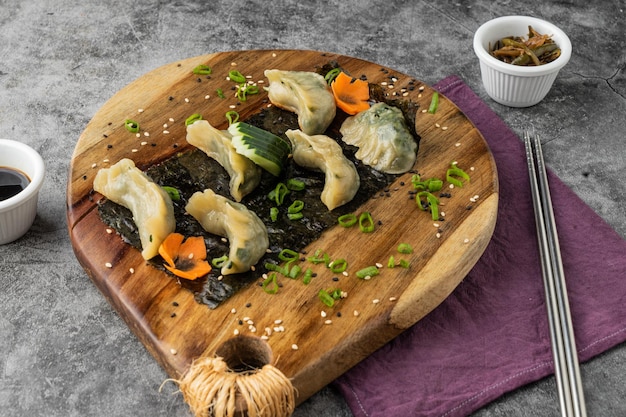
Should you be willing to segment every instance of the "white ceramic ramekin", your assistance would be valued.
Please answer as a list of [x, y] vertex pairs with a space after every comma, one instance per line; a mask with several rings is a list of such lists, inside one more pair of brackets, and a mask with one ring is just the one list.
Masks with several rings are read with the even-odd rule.
[[[525, 16], [504, 16], [489, 21], [480, 26], [474, 35], [473, 44], [474, 50], [479, 59], [483, 84], [488, 94], [494, 101], [510, 107], [528, 107], [539, 103], [548, 93], [560, 69], [568, 63], [572, 52], [572, 45], [567, 35], [555, 25], [541, 19]], [[527, 37], [529, 25], [542, 34], [549, 34], [561, 49], [561, 56], [551, 63], [535, 66], [519, 66], [505, 63], [490, 55], [489, 47], [504, 37], [513, 36]]]
[[43, 159], [34, 149], [18, 141], [0, 139], [0, 166], [17, 169], [29, 176], [30, 182], [26, 188], [16, 195], [0, 202], [0, 244], [9, 243], [23, 236], [31, 227], [36, 215], [39, 191], [43, 183], [45, 171], [45, 167]]

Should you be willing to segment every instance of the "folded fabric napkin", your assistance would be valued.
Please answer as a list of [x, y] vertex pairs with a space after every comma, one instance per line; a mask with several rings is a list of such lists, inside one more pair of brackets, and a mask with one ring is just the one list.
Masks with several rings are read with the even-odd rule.
[[[524, 147], [517, 135], [459, 78], [452, 75], [433, 86], [455, 103], [480, 130], [492, 151], [498, 170], [500, 203], [494, 235], [484, 254], [467, 276], [444, 302], [419, 322], [338, 379], [334, 384], [342, 393], [356, 417], [433, 416], [446, 417], [465, 416], [507, 392], [553, 373], [554, 371], [543, 285]], [[626, 340], [626, 256], [626, 241], [619, 235], [552, 173], [548, 173], [570, 302], [579, 359], [584, 361]]]

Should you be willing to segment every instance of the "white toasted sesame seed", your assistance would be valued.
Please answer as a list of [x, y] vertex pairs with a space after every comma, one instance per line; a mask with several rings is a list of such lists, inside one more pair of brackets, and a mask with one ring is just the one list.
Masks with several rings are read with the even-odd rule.
[[455, 147], [459, 147], [461, 144], [462, 143], [459, 142], [455, 143]]
[[274, 321], [274, 324], [279, 325], [283, 323], [283, 320], [279, 319], [278, 319]]
[[140, 146], [144, 146], [148, 144], [148, 142], [144, 141], [143, 140], [140, 144], [142, 145]]
[[109, 228], [107, 228], [106, 231], [107, 234], [112, 234], [113, 232], [113, 230]]
[[324, 324], [327, 325], [328, 325], [332, 324], [332, 320], [328, 319], [329, 320], [325, 320]]
[[373, 304], [377, 304], [381, 302], [380, 301], [379, 299], [373, 299], [372, 302]]
[[465, 238], [463, 242], [463, 243], [467, 243], [466, 244], [470, 242], [470, 239], [469, 238]]
[[134, 135], [138, 138], [142, 136], [141, 135], [140, 133], [136, 133], [136, 135]]
[[164, 130], [162, 133], [166, 135], [170, 133], [168, 130]]
[[262, 335], [261, 338], [263, 340], [267, 340], [265, 341], [269, 340], [269, 337], [266, 335]]
[[205, 97], [205, 100], [208, 100], [210, 97], [210, 95], [205, 95], [204, 99]]
[[129, 270], [130, 273], [133, 274], [134, 274], [135, 271], [134, 268], [131, 267]]
[[445, 131], [446, 130], [449, 128], [447, 126], [443, 126], [441, 129]]
[[174, 118], [170, 118], [168, 119], [170, 122], [174, 122], [176, 120]]
[[360, 315], [359, 311], [355, 310], [354, 309], [353, 314], [356, 318], [357, 317]]
[[291, 345], [292, 350], [298, 350], [298, 345], [296, 344], [292, 344], [292, 347]]
[[235, 335], [239, 335], [240, 331], [239, 333], [239, 329], [234, 329], [233, 334]]
[[374, 264], [377, 266], [375, 267], [382, 268], [383, 266], [383, 264], [379, 263]]
[[327, 317], [327, 313], [325, 311], [321, 311], [320, 316], [321, 314], [322, 319], [323, 318]]
[[139, 110], [138, 108], [138, 113], [140, 113], [144, 112], [144, 109], [140, 108]]
[[189, 103], [190, 100], [187, 98], [186, 98], [183, 100], [187, 103]]
[[232, 308], [231, 311], [232, 314], [234, 314], [238, 311], [234, 308]]
[[105, 267], [110, 268], [112, 268], [112, 264], [110, 262], [106, 262], [108, 263], [105, 263]]
[[439, 128], [442, 126], [438, 123], [435, 123], [435, 127]]
[[427, 109], [422, 109], [422, 113], [427, 113]]
[[441, 233], [437, 232], [439, 233], [436, 233], [436, 237], [439, 238], [441, 237]]
[[171, 347], [170, 352], [172, 355], [176, 355], [177, 354], [177, 350], [173, 348], [172, 349]]
[[91, 167], [92, 168], [96, 168], [97, 166], [96, 162], [95, 164], [94, 162]]
[[390, 296], [389, 301], [393, 302], [397, 300], [397, 298], [395, 297], [391, 297]]

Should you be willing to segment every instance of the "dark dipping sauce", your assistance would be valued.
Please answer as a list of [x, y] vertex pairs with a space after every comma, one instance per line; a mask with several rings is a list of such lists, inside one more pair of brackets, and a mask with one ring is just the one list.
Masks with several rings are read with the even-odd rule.
[[3, 201], [13, 197], [21, 192], [29, 185], [30, 181], [29, 177], [25, 174], [17, 169], [6, 167], [0, 167], [0, 201]]
[[[264, 170], [259, 187], [240, 201], [258, 215], [267, 228], [270, 245], [268, 253], [258, 262], [254, 271], [220, 277], [220, 268], [213, 268], [206, 278], [192, 281], [179, 278], [181, 286], [195, 293], [196, 302], [215, 308], [239, 290], [258, 280], [266, 271], [265, 262], [278, 263], [277, 255], [284, 247], [300, 252], [310, 243], [318, 239], [324, 230], [336, 224], [340, 215], [353, 212], [362, 204], [378, 194], [398, 176], [379, 172], [363, 164], [353, 156], [357, 149], [338, 140], [345, 154], [355, 165], [360, 177], [360, 188], [353, 201], [330, 212], [320, 200], [320, 195], [324, 185], [324, 173], [300, 168], [290, 160], [278, 179]], [[221, 237], [206, 232], [194, 218], [184, 212], [189, 198], [196, 192], [210, 188], [216, 193], [231, 199], [228, 174], [218, 163], [199, 150], [194, 150], [182, 152], [169, 159], [146, 170], [146, 174], [157, 184], [177, 188], [181, 197], [179, 201], [173, 201], [176, 220], [176, 231], [186, 236], [204, 236], [209, 260], [229, 254], [229, 244]], [[99, 204], [99, 214], [103, 221], [118, 232], [124, 241], [139, 249], [141, 248], [138, 232], [130, 210], [104, 199]], [[271, 106], [245, 121], [282, 137], [287, 129], [298, 129], [297, 115]], [[305, 182], [306, 188], [302, 191], [292, 191], [287, 196], [276, 221], [270, 220], [270, 208], [277, 205], [266, 196], [279, 181], [286, 182], [290, 177]], [[304, 218], [294, 221], [287, 219], [287, 208], [295, 198], [305, 202]], [[339, 116], [325, 134], [336, 139], [340, 138], [339, 127], [345, 118]], [[165, 271], [162, 258], [158, 256], [148, 261], [155, 268]], [[413, 135], [419, 145], [419, 136]]]

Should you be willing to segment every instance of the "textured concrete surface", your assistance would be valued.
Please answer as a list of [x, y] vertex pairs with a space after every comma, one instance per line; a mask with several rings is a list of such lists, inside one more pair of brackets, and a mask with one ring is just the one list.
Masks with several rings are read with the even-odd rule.
[[[450, 74], [459, 74], [516, 132], [533, 125], [543, 135], [547, 164], [622, 235], [626, 237], [624, 173], [626, 169], [626, 140], [623, 132], [626, 113], [626, 5], [624, 0], [596, 2], [592, 7], [582, 0], [559, 2], [532, 0], [521, 2], [476, 0], [404, 1], [351, 0], [302, 2], [282, 0], [270, 2], [255, 1], [77, 0], [0, 0], [0, 137], [23, 141], [38, 150], [46, 161], [48, 172], [34, 226], [25, 237], [0, 249], [0, 414], [10, 416], [190, 416], [189, 411], [171, 383], [158, 390], [166, 375], [102, 297], [74, 258], [65, 223], [65, 188], [68, 165], [77, 138], [94, 113], [117, 90], [148, 71], [178, 59], [224, 50], [262, 48], [295, 48], [323, 50], [361, 57], [396, 69], [432, 84]], [[490, 101], [481, 86], [478, 64], [471, 49], [472, 34], [483, 21], [505, 14], [529, 14], [555, 22], [571, 37], [575, 53], [544, 102], [528, 110], [507, 108]], [[620, 346], [581, 366], [590, 416], [625, 416], [626, 346]], [[478, 417], [559, 415], [554, 380], [549, 378], [505, 396], [474, 414]], [[326, 388], [297, 409], [295, 416], [351, 416], [340, 396]]]

